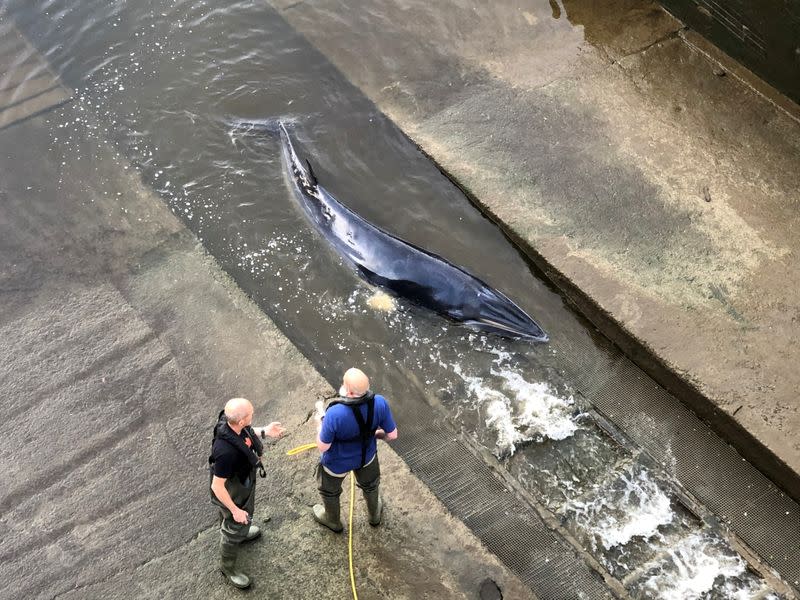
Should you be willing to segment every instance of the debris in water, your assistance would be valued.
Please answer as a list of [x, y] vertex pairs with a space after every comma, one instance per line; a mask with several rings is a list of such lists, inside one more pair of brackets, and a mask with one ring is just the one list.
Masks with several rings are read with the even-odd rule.
[[368, 305], [375, 310], [386, 312], [393, 312], [397, 309], [395, 299], [391, 296], [382, 291], [378, 291], [366, 301]]

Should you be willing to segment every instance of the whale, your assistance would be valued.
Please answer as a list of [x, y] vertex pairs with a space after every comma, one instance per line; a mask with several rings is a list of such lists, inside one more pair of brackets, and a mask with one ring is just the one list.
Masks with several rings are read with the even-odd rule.
[[315, 228], [351, 268], [367, 283], [385, 289], [391, 294], [439, 314], [453, 322], [475, 330], [509, 338], [529, 340], [535, 342], [547, 342], [549, 337], [538, 323], [503, 293], [446, 259], [395, 236], [365, 219], [339, 201], [319, 183], [309, 160], [300, 161], [285, 124], [279, 121], [283, 166], [290, 186], [305, 215]]

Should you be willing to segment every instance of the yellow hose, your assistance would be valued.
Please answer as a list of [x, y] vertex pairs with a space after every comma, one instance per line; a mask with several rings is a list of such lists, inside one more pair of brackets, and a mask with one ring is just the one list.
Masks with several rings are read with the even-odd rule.
[[350, 496], [349, 519], [348, 526], [349, 540], [348, 547], [349, 561], [350, 579], [354, 600], [358, 600], [354, 576], [353, 557], [352, 543], [353, 541], [353, 528], [352, 524], [353, 520], [354, 498], [355, 494], [355, 473], [351, 471], [350, 474]]
[[295, 455], [300, 453], [317, 447], [317, 443], [308, 443], [289, 450], [286, 454], [290, 456]]
[[[353, 541], [353, 515], [355, 499], [355, 474], [352, 470], [350, 473], [350, 501], [348, 525], [348, 552], [350, 579], [354, 600], [358, 600], [357, 592], [355, 582], [353, 560], [353, 551], [352, 547]], [[308, 443], [289, 450], [286, 454], [292, 456], [317, 447], [317, 443]]]

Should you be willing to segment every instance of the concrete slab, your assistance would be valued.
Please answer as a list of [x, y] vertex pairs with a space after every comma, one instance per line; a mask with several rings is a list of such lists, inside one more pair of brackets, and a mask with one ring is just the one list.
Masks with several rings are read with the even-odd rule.
[[[294, 347], [205, 254], [198, 242], [102, 141], [76, 134], [69, 147], [53, 144], [42, 115], [0, 132], [0, 265], [0, 339], [4, 348], [0, 356], [2, 464], [0, 484], [0, 598], [143, 598], [236, 597], [241, 593], [225, 586], [216, 568], [215, 516], [208, 499], [207, 458], [211, 426], [224, 399], [237, 394], [253, 398], [259, 420], [282, 420], [290, 434], [268, 450], [268, 477], [260, 482], [255, 522], [265, 523], [266, 536], [245, 552], [245, 563], [256, 579], [255, 593], [276, 598], [346, 598], [350, 594], [345, 537], [323, 531], [309, 516], [317, 495], [312, 476], [314, 454], [288, 459], [285, 450], [313, 439], [314, 427], [307, 417], [317, 397], [332, 390]], [[369, 528], [360, 499], [354, 522], [356, 579], [360, 598], [475, 598], [484, 579], [494, 579], [509, 598], [534, 598], [410, 472], [386, 444], [381, 450], [387, 506], [384, 527]]]
[[[354, 7], [334, 0], [293, 4], [281, 13], [393, 119], [497, 220], [604, 330], [666, 387], [684, 399], [744, 454], [795, 497], [800, 496], [800, 408], [795, 393], [800, 383], [795, 364], [800, 333], [800, 299], [790, 281], [798, 281], [797, 191], [800, 187], [800, 124], [791, 114], [783, 111], [682, 38], [681, 25], [650, 1], [623, 2], [614, 10], [594, 10], [591, 2], [531, 3], [530, 10], [511, 2], [492, 3], [491, 9], [469, 1], [445, 8], [411, 0]], [[369, 24], [358, 16], [367, 9], [372, 15]], [[621, 13], [627, 26], [617, 25]]]
[[64, 103], [71, 99], [72, 93], [61, 83], [56, 75], [52, 73], [43, 57], [33, 48], [19, 31], [11, 24], [9, 19], [4, 19], [0, 10], [0, 78], [0, 130], [20, 121]]

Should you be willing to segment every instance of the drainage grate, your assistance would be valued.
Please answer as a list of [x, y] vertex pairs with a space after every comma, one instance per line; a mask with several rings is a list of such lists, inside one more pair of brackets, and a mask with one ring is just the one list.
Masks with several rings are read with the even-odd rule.
[[[609, 357], [609, 364], [603, 366], [607, 371], [597, 378], [582, 377], [579, 391], [634, 443], [644, 450], [702, 505], [726, 524], [748, 546], [795, 588], [800, 587], [800, 506], [780, 490], [760, 472], [744, 459], [676, 398], [659, 386], [626, 357]], [[598, 355], [596, 349], [582, 351], [573, 345], [562, 355], [573, 363], [570, 368], [582, 373], [601, 373], [596, 365], [584, 364]]]
[[467, 446], [424, 419], [420, 412], [400, 405], [395, 411], [404, 424], [404, 434], [392, 445], [413, 471], [433, 492], [457, 518], [461, 519], [488, 548], [543, 600], [564, 600], [613, 598], [606, 586], [570, 545], [551, 531], [533, 508], [521, 502], [498, 480], [490, 466], [481, 458], [475, 456]]

